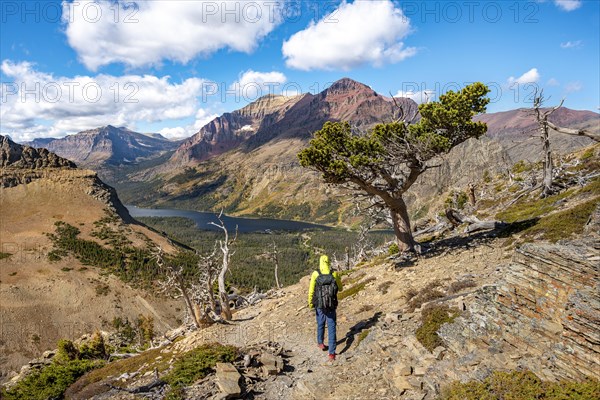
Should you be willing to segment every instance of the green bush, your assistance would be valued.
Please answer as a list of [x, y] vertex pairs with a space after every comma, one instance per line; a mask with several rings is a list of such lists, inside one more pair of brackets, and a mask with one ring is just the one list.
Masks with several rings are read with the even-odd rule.
[[104, 365], [104, 361], [94, 360], [72, 360], [63, 364], [57, 363], [50, 364], [39, 371], [35, 371], [19, 382], [12, 388], [1, 393], [0, 397], [7, 400], [37, 400], [62, 399], [65, 390], [80, 377], [87, 372], [93, 369]]
[[398, 254], [399, 252], [399, 248], [398, 244], [394, 242], [394, 243], [391, 244], [388, 249], [388, 255], [392, 256]]
[[176, 388], [190, 385], [194, 382], [210, 374], [218, 362], [232, 362], [238, 357], [238, 348], [231, 346], [225, 346], [218, 344], [206, 344], [186, 353], [180, 358], [175, 361], [171, 370], [164, 378], [167, 383]]
[[340, 301], [344, 299], [352, 296], [358, 293], [364, 289], [368, 283], [369, 283], [376, 280], [376, 278], [374, 277], [369, 277], [369, 278], [353, 286], [346, 288], [341, 292], [338, 293], [338, 301]]
[[55, 363], [67, 363], [71, 361], [76, 360], [79, 356], [79, 351], [78, 349], [71, 340], [63, 339], [59, 340], [57, 345], [58, 349], [54, 359]]
[[444, 203], [446, 208], [454, 208], [459, 210], [463, 209], [466, 204], [468, 200], [468, 197], [466, 193], [461, 191], [456, 191], [452, 190], [449, 195], [446, 199]]
[[589, 380], [581, 382], [568, 381], [554, 382], [545, 382], [529, 371], [497, 372], [482, 381], [473, 381], [464, 383], [455, 382], [442, 389], [440, 400], [522, 400], [527, 399], [550, 400], [595, 400], [600, 398], [600, 383], [596, 380]]
[[104, 359], [108, 358], [109, 352], [104, 341], [103, 336], [99, 332], [95, 332], [91, 338], [88, 342], [81, 345], [79, 349], [79, 359]]
[[432, 351], [437, 347], [442, 345], [443, 343], [437, 332], [443, 324], [453, 322], [459, 313], [455, 310], [451, 310], [448, 306], [442, 305], [437, 305], [426, 308], [422, 311], [421, 324], [416, 333], [417, 340], [426, 348], [430, 351]]

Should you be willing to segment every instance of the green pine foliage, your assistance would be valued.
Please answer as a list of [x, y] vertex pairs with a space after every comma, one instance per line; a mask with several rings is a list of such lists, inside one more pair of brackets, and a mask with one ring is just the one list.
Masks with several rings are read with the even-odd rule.
[[93, 240], [87, 240], [79, 238], [80, 230], [72, 225], [58, 220], [55, 224], [55, 232], [47, 235], [53, 243], [54, 248], [48, 255], [50, 261], [56, 261], [68, 255], [72, 255], [85, 265], [98, 267], [114, 274], [124, 281], [136, 284], [147, 284], [159, 277], [159, 273], [156, 264], [152, 257], [149, 249], [132, 247], [126, 238], [117, 238], [115, 233], [111, 239], [111, 247], [104, 246]]
[[8, 400], [36, 400], [63, 399], [65, 390], [79, 378], [89, 371], [104, 366], [107, 352], [102, 336], [95, 334], [89, 342], [78, 348], [72, 341], [63, 339], [58, 342], [58, 350], [51, 364], [32, 372], [7, 391], [3, 389], [0, 393], [0, 398]]
[[215, 366], [219, 362], [233, 362], [238, 356], [238, 348], [231, 346], [225, 346], [218, 344], [206, 344], [186, 353], [180, 358], [175, 361], [171, 370], [163, 379], [173, 387], [182, 387], [191, 385], [194, 382], [205, 377], [213, 371]]

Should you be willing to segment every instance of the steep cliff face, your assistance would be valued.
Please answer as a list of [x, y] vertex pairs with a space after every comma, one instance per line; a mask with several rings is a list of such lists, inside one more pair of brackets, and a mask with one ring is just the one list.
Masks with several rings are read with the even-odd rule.
[[14, 142], [8, 137], [0, 135], [0, 168], [23, 169], [63, 168], [70, 169], [77, 168], [74, 163], [44, 149], [37, 149], [27, 146], [22, 146]]
[[[484, 287], [473, 296], [465, 300], [467, 313], [453, 324], [443, 326], [439, 334], [458, 357], [467, 357], [471, 353], [478, 353], [480, 368], [497, 369], [508, 368], [512, 365], [533, 371], [539, 376], [547, 380], [595, 378], [600, 367], [600, 296], [598, 289], [600, 282], [598, 239], [581, 243], [549, 244], [526, 244], [516, 250], [512, 263], [504, 267], [505, 271], [502, 281]], [[452, 370], [451, 365], [446, 364], [439, 367], [437, 372]], [[495, 360], [490, 356], [480, 357], [484, 354], [503, 354]]]
[[184, 142], [170, 159], [169, 163], [173, 165], [180, 165], [192, 162], [199, 162], [223, 153], [235, 148], [257, 133], [261, 129], [270, 126], [276, 122], [292, 107], [304, 97], [302, 95], [289, 97], [272, 95], [267, 95], [239, 110], [230, 113], [226, 113], [207, 124], [197, 133]]

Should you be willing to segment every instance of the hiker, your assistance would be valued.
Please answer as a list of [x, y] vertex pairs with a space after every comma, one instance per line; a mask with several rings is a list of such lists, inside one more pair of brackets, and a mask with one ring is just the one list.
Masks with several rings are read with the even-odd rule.
[[[317, 331], [317, 341], [318, 347], [324, 351], [328, 350], [329, 360], [334, 361], [336, 357], [336, 323], [337, 293], [342, 290], [341, 278], [337, 272], [331, 272], [329, 258], [326, 254], [320, 257], [319, 269], [312, 273], [310, 283], [308, 297], [308, 304], [310, 309], [316, 309]], [[324, 336], [325, 324], [328, 328], [328, 348], [324, 344]]]

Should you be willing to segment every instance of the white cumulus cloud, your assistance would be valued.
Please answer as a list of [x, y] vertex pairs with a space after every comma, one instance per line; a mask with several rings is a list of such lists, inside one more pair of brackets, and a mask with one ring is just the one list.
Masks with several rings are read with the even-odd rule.
[[57, 137], [87, 129], [109, 124], [119, 126], [124, 125], [132, 127], [138, 122], [153, 122], [198, 116], [198, 97], [202, 92], [204, 79], [190, 78], [178, 83], [172, 82], [169, 76], [159, 77], [151, 75], [130, 75], [116, 76], [101, 74], [94, 76], [75, 76], [71, 77], [57, 76], [36, 70], [35, 65], [28, 62], [13, 62], [5, 59], [0, 66], [2, 73], [6, 76], [1, 89], [2, 106], [0, 110], [0, 132], [7, 133], [17, 140], [23, 141], [38, 137]]
[[63, 0], [63, 21], [69, 45], [77, 52], [80, 59], [89, 69], [94, 70], [101, 66], [116, 62], [135, 67], [158, 64], [164, 59], [185, 63], [197, 56], [207, 56], [221, 49], [250, 53], [256, 48], [260, 40], [272, 31], [282, 20], [275, 1], [250, 1], [244, 0], [219, 2], [199, 0], [192, 1], [180, 0], [161, 1], [149, 0], [138, 0], [134, 2], [107, 0], [79, 0], [71, 2]]
[[220, 115], [209, 112], [201, 107], [196, 113], [194, 123], [186, 126], [166, 127], [160, 130], [159, 133], [164, 136], [168, 138], [177, 140], [186, 138], [191, 136], [198, 132], [204, 126]]
[[312, 21], [307, 28], [294, 34], [283, 44], [282, 51], [288, 67], [303, 70], [346, 70], [366, 64], [378, 66], [388, 63], [396, 63], [416, 54], [417, 50], [413, 47], [406, 47], [402, 41], [411, 31], [409, 19], [403, 14], [402, 10], [389, 0], [378, 1], [357, 1], [350, 3], [343, 1], [335, 11], [316, 22]]
[[418, 104], [427, 103], [433, 100], [436, 91], [428, 89], [419, 91], [404, 91], [400, 90], [394, 97], [401, 97], [408, 98], [414, 101]]
[[555, 5], [564, 10], [565, 11], [572, 11], [577, 9], [581, 7], [582, 3], [581, 0], [554, 0]]
[[540, 80], [540, 75], [537, 69], [538, 68], [533, 68], [523, 74], [519, 77], [518, 78], [512, 77], [512, 76], [508, 78], [508, 83], [511, 84], [518, 83], [516, 84], [536, 83]]
[[280, 92], [282, 89], [282, 85], [286, 84], [287, 78], [283, 73], [274, 71], [270, 72], [260, 72], [251, 70], [247, 70], [241, 74], [237, 81], [230, 85], [229, 89], [237, 92], [239, 96], [248, 101], [252, 101], [267, 94], [274, 94]]

